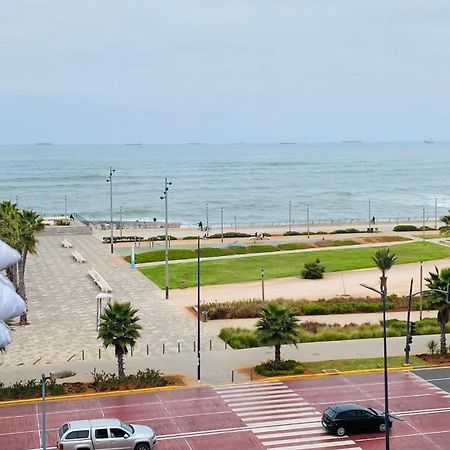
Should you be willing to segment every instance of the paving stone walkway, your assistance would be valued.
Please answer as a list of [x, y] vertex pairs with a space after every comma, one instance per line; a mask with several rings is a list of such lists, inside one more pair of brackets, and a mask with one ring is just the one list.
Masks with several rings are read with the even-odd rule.
[[[3, 367], [35, 364], [46, 364], [81, 359], [83, 349], [85, 360], [98, 360], [98, 350], [101, 349], [101, 358], [114, 358], [113, 349], [105, 350], [97, 338], [96, 323], [97, 302], [96, 297], [100, 290], [87, 273], [93, 267], [112, 288], [114, 299], [131, 302], [139, 311], [140, 322], [143, 327], [140, 340], [134, 351], [134, 356], [145, 356], [148, 348], [150, 354], [161, 354], [163, 345], [166, 353], [178, 352], [178, 342], [181, 350], [193, 352], [193, 343], [196, 339], [196, 320], [182, 307], [177, 305], [171, 300], [166, 300], [162, 291], [136, 270], [131, 270], [129, 265], [119, 257], [111, 255], [109, 246], [100, 243], [94, 238], [88, 235], [66, 236], [73, 248], [63, 248], [61, 242], [65, 236], [39, 236], [38, 255], [30, 255], [27, 265], [27, 295], [29, 299], [29, 327], [14, 327], [13, 340], [6, 354], [2, 357]], [[205, 331], [204, 340], [208, 346], [210, 338], [218, 348], [219, 339]], [[72, 256], [74, 249], [87, 259], [85, 263], [77, 263]]]

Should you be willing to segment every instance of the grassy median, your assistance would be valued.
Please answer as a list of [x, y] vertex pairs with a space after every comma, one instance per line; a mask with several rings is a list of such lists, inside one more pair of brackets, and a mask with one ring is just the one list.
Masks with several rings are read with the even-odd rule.
[[[201, 262], [201, 285], [211, 285], [242, 282], [259, 280], [262, 268], [266, 279], [300, 276], [301, 271], [305, 263], [319, 258], [326, 268], [326, 272], [331, 272], [375, 267], [372, 257], [378, 248], [365, 247], [361, 248], [355, 248], [312, 251], [307, 251], [289, 254], [281, 254], [273, 253], [269, 255], [265, 255], [241, 258], [231, 258], [205, 261]], [[429, 242], [415, 242], [403, 244], [393, 245], [388, 246], [398, 257], [398, 264], [435, 260], [450, 257], [450, 248]], [[179, 288], [182, 281], [186, 287], [193, 287], [197, 285], [197, 263], [188, 263], [170, 264], [170, 288]], [[138, 269], [161, 288], [164, 288], [164, 265], [149, 267]]]

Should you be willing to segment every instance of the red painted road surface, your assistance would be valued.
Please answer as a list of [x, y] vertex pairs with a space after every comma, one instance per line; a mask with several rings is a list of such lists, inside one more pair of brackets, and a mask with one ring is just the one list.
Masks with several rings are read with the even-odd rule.
[[[313, 450], [317, 449], [372, 450], [384, 448], [384, 435], [380, 433], [339, 437], [326, 433], [320, 424], [321, 413], [331, 402], [356, 401], [383, 410], [383, 374], [334, 376], [218, 386], [134, 394], [128, 394], [71, 400], [47, 401], [47, 436], [48, 448], [54, 448], [57, 429], [68, 420], [87, 418], [118, 417], [124, 421], [149, 425], [156, 431], [158, 438], [157, 450]], [[425, 450], [450, 449], [450, 396], [412, 373], [406, 372], [390, 373], [390, 410], [402, 417], [405, 421], [394, 421], [391, 437], [391, 449]], [[0, 406], [0, 450], [27, 450], [40, 448], [41, 427], [40, 402], [32, 404]]]

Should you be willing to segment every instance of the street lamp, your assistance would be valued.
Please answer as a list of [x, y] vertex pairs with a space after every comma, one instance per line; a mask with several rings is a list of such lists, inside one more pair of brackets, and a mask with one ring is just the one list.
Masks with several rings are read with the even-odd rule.
[[307, 204], [306, 213], [307, 211], [307, 237], [309, 240], [310, 236], [309, 219], [309, 204]]
[[[387, 289], [385, 283], [381, 283], [381, 291], [365, 284], [361, 284], [361, 286], [377, 293], [381, 296], [382, 303], [383, 309], [383, 348], [384, 352], [383, 356], [384, 360], [384, 400], [385, 430], [385, 434], [386, 450], [389, 450], [390, 446], [389, 437], [389, 421], [388, 388], [388, 382], [387, 359], [387, 345], [386, 322], [386, 303]], [[369, 204], [370, 206], [370, 199]]]
[[261, 281], [262, 297], [262, 301], [265, 301], [265, 297], [264, 284], [264, 269], [261, 269]]
[[113, 241], [113, 209], [112, 188], [112, 176], [115, 171], [110, 165], [110, 169], [109, 176], [106, 181], [109, 183], [110, 189], [110, 236], [111, 241], [110, 243], [111, 253], [112, 255], [114, 250]]
[[168, 181], [166, 177], [165, 180], [163, 195], [159, 198], [162, 200], [165, 200], [165, 298], [169, 300], [169, 283], [168, 256], [168, 199], [168, 193], [169, 187], [173, 183]]
[[425, 240], [425, 208], [423, 208], [422, 221], [422, 233], [423, 243]]
[[223, 235], [224, 231], [223, 233], [223, 207], [221, 207], [221, 242], [223, 243], [224, 236]]
[[201, 281], [200, 274], [200, 236], [198, 236], [197, 241], [197, 380], [200, 381], [201, 375], [201, 352], [200, 348], [201, 344], [201, 338], [200, 317], [201, 312], [200, 305], [200, 285]]
[[371, 200], [369, 197], [368, 206], [369, 217], [368, 224], [368, 231], [370, 234], [371, 230], [372, 217], [371, 214]]
[[209, 212], [208, 203], [206, 203], [206, 237], [210, 236], [209, 235]]
[[120, 211], [120, 237], [122, 237], [123, 231], [123, 221], [122, 206], [119, 207]]
[[67, 195], [64, 196], [65, 208], [65, 218], [67, 218]]
[[53, 382], [57, 379], [66, 378], [75, 375], [75, 373], [70, 371], [64, 371], [66, 372], [52, 373], [48, 376], [44, 374], [41, 375], [41, 384], [42, 406], [41, 410], [42, 412], [42, 450], [47, 450], [46, 429], [46, 381], [51, 380], [49, 381]]
[[291, 232], [292, 224], [291, 215], [292, 205], [290, 200], [289, 203], [289, 232]]
[[435, 197], [435, 225], [434, 227], [436, 231], [437, 229], [437, 197]]

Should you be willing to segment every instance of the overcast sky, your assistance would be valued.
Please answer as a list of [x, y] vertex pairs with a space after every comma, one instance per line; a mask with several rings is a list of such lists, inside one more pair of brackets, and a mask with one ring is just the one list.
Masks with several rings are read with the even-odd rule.
[[119, 0], [1, 0], [0, 8], [0, 143], [30, 143], [44, 141], [68, 143], [275, 142], [288, 140], [318, 142], [358, 139], [369, 141], [421, 140], [430, 136], [437, 140], [450, 140], [449, 112], [450, 100], [450, 2], [446, 0]]

